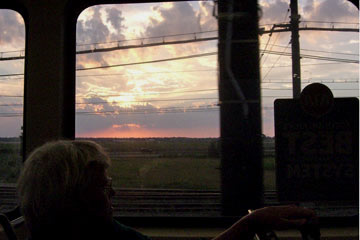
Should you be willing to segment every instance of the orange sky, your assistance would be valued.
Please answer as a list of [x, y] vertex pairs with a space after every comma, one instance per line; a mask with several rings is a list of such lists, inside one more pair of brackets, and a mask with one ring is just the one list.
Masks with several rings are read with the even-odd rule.
[[132, 127], [125, 129], [119, 129], [113, 126], [113, 127], [105, 129], [94, 131], [89, 131], [83, 134], [77, 134], [77, 137], [86, 137], [95, 138], [99, 137], [104, 138], [141, 138], [164, 137], [184, 137], [199, 138], [220, 137], [219, 128], [199, 128], [199, 127], [192, 129], [173, 129], [169, 130], [159, 129], [146, 129], [139, 127]]

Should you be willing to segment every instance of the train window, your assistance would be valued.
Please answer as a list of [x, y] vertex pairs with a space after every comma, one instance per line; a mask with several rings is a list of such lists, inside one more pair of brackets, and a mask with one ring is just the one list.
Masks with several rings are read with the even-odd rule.
[[[262, 110], [264, 158], [264, 181], [266, 190], [275, 190], [274, 134], [274, 99], [292, 98], [299, 94], [301, 89], [314, 82], [319, 82], [329, 87], [335, 97], [359, 97], [359, 18], [357, 8], [348, 1], [319, 1], [299, 1], [297, 15], [294, 7], [289, 6], [290, 1], [260, 1], [261, 6], [260, 29], [260, 53], [261, 75]], [[299, 31], [291, 30], [296, 28], [290, 23], [290, 19], [296, 19], [296, 15], [300, 16], [298, 27]], [[300, 60], [296, 61], [293, 56], [300, 53]], [[298, 74], [299, 78], [293, 83], [293, 75]], [[293, 65], [301, 66], [298, 70], [294, 70]], [[299, 43], [297, 47], [294, 43], [297, 38]], [[295, 37], [298, 32], [299, 38]]]
[[[76, 138], [91, 139], [101, 144], [108, 152], [112, 160], [111, 174], [114, 186], [122, 191], [123, 212], [117, 214], [132, 214], [135, 200], [125, 203], [127, 194], [137, 195], [148, 194], [147, 199], [155, 201], [154, 198], [163, 202], [178, 196], [208, 196], [216, 198], [213, 203], [208, 198], [207, 203], [189, 204], [186, 211], [201, 213], [202, 210], [218, 211], [220, 182], [219, 137], [219, 117], [217, 75], [217, 20], [213, 15], [215, 3], [208, 1], [177, 2], [109, 5], [99, 5], [88, 8], [80, 14], [77, 25], [76, 96]], [[168, 214], [169, 209], [175, 210], [176, 206], [163, 204], [160, 208], [152, 207], [151, 215], [158, 214]], [[150, 204], [143, 199], [137, 199], [136, 209], [146, 215], [146, 206]]]
[[12, 10], [0, 9], [0, 85], [0, 171], [0, 184], [14, 184], [17, 180], [22, 163], [22, 136], [23, 114], [24, 74], [23, 76], [24, 68], [25, 30], [24, 20], [20, 14]]

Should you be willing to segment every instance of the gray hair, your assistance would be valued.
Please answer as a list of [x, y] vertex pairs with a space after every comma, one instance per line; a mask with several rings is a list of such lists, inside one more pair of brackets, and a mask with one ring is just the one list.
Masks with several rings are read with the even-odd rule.
[[76, 209], [77, 194], [81, 188], [87, 186], [90, 179], [89, 172], [93, 166], [103, 167], [105, 169], [109, 167], [110, 163], [110, 159], [99, 144], [89, 141], [81, 141], [61, 140], [47, 143], [33, 151], [27, 159], [18, 181], [18, 191], [21, 209], [30, 231], [34, 228], [50, 220], [49, 218], [65, 213], [71, 209]]

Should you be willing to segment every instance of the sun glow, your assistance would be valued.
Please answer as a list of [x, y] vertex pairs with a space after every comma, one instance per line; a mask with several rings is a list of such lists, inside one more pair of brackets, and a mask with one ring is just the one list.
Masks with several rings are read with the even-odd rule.
[[109, 100], [107, 101], [113, 103], [120, 107], [126, 107], [128, 108], [133, 106], [136, 105], [136, 99], [134, 95], [123, 95], [119, 96], [110, 97], [106, 100]]
[[89, 131], [85, 133], [78, 133], [77, 137], [91, 137], [96, 138], [100, 137], [105, 138], [140, 138], [163, 137], [191, 137], [195, 138], [214, 137], [219, 137], [219, 128], [207, 128], [207, 127], [192, 129], [172, 129], [171, 131], [163, 129], [147, 129], [146, 127], [135, 124], [115, 124], [108, 128], [99, 130]]

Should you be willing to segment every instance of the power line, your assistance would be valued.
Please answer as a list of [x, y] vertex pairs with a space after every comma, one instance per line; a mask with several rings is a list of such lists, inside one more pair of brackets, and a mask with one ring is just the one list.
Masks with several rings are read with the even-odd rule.
[[86, 46], [93, 45], [106, 44], [110, 44], [122, 42], [135, 41], [142, 41], [152, 39], [161, 39], [173, 37], [184, 36], [193, 35], [195, 36], [199, 34], [209, 33], [218, 32], [218, 30], [209, 30], [207, 31], [194, 32], [188, 33], [174, 34], [158, 36], [142, 38], [130, 39], [118, 40], [106, 42], [97, 42], [93, 43], [79, 44], [78, 42], [77, 46]]
[[[268, 87], [264, 87], [260, 89], [263, 90], [273, 90], [280, 91], [284, 90], [289, 91], [293, 89], [291, 87], [287, 88], [282, 88]], [[344, 88], [342, 89], [331, 89], [331, 91], [348, 91], [346, 90], [353, 91], [359, 91], [359, 88], [353, 89], [355, 88], [349, 89]]]
[[[137, 114], [158, 114], [179, 113], [183, 113], [181, 114], [187, 113], [210, 112], [219, 111], [219, 104], [214, 104], [198, 107], [170, 107], [166, 108], [148, 109], [144, 108], [140, 109], [134, 109], [130, 108], [117, 110], [105, 111], [89, 111], [85, 112], [77, 111], [75, 115], [120, 115], [124, 114], [128, 115]], [[18, 112], [13, 113], [0, 113], [0, 118], [9, 117], [22, 117], [24, 113]], [[292, 96], [269, 95], [261, 97], [265, 98], [292, 98]], [[273, 106], [262, 106], [263, 109], [273, 109]]]
[[[348, 63], [359, 63], [359, 60], [347, 59], [338, 58], [326, 57], [314, 55], [305, 54], [301, 54], [300, 57], [303, 58], [313, 59], [317, 60], [332, 61]], [[285, 56], [290, 56], [291, 58], [292, 54], [284, 51], [286, 51], [286, 47], [283, 52], [275, 51], [265, 51], [266, 53], [271, 54]]]
[[335, 21], [331, 22], [327, 21], [319, 21], [313, 20], [311, 21], [300, 21], [303, 23], [319, 23], [334, 24], [344, 24], [355, 25], [359, 25], [359, 23], [358, 22], [354, 23], [356, 22], [351, 23], [347, 22], [339, 22]]
[[179, 73], [198, 72], [204, 72], [217, 71], [217, 69], [202, 69], [200, 70], [190, 70], [172, 71], [168, 71], [150, 72], [146, 72], [128, 73], [118, 73], [102, 74], [98, 74], [80, 75], [75, 76], [78, 77], [92, 77], [97, 76], [95, 77], [110, 76], [117, 76], [130, 75], [134, 75], [153, 74], [170, 74]]
[[[94, 67], [84, 68], [80, 68], [76, 69], [77, 71], [88, 70], [107, 68], [126, 66], [143, 64], [154, 63], [170, 61], [187, 59], [192, 58], [202, 57], [206, 56], [217, 55], [217, 52], [208, 52], [210, 53], [206, 53], [191, 55], [179, 57], [164, 59], [155, 60], [139, 62], [120, 64]], [[313, 55], [302, 54], [301, 57], [304, 58], [308, 58], [317, 60], [334, 61], [342, 62], [347, 63], [359, 63], [359, 61], [357, 60], [347, 59], [335, 58], [325, 57]], [[259, 50], [264, 52], [265, 53], [278, 55], [291, 56], [291, 53], [289, 53], [285, 52], [287, 48], [286, 47], [283, 52], [266, 50]], [[22, 73], [17, 73], [13, 74], [4, 74], [0, 75], [0, 77], [5, 77], [14, 76], [25, 75]], [[275, 67], [273, 63], [273, 65], [271, 68]]]
[[[286, 19], [288, 16], [290, 9], [288, 7], [284, 20], [285, 23]], [[278, 34], [275, 39], [274, 42], [275, 43], [276, 43], [280, 35], [281, 34]], [[269, 55], [266, 55], [268, 56], [264, 59], [263, 64], [265, 63]], [[266, 50], [266, 46], [262, 54], [262, 56], [263, 56]], [[270, 48], [270, 52], [271, 51], [274, 45], [273, 44]], [[273, 25], [272, 29], [275, 28], [276, 25]], [[272, 36], [272, 32], [271, 31], [270, 35], [271, 37]], [[270, 37], [269, 38], [268, 42], [269, 44]], [[261, 58], [260, 59], [261, 61]]]
[[[333, 65], [346, 64], [344, 63], [313, 63], [309, 64], [304, 64], [300, 65], [303, 67], [304, 66], [308, 66], [323, 65]], [[274, 66], [274, 68], [292, 67], [292, 65], [276, 65], [278, 66]], [[270, 66], [263, 66], [265, 67], [261, 67], [264, 68], [270, 68]]]
[[290, 45], [290, 41], [285, 49], [284, 47], [284, 49], [282, 53], [279, 53], [279, 56], [273, 64], [272, 66], [267, 72], [263, 78], [265, 80], [268, 75], [277, 63], [281, 57], [285, 52], [289, 46]]
[[[218, 30], [211, 30], [209, 31], [197, 32], [181, 34], [167, 35], [156, 37], [141, 38], [135, 39], [125, 40], [121, 40], [105, 42], [92, 43], [84, 44], [78, 44], [77, 46], [99, 45], [102, 44], [112, 44], [117, 43], [117, 47], [101, 48], [96, 48], [87, 50], [77, 51], [76, 54], [85, 54], [97, 52], [115, 51], [116, 50], [126, 49], [155, 46], [171, 44], [179, 44], [195, 42], [203, 41], [216, 40], [219, 38], [217, 37], [197, 38], [197, 34], [200, 34], [212, 32], [218, 32]], [[268, 33], [272, 34], [274, 32], [281, 32], [288, 31], [290, 30], [284, 27], [290, 24], [278, 24], [277, 26], [275, 23], [270, 31], [266, 31], [262, 29], [260, 34]], [[10, 57], [2, 57], [3, 54], [17, 52], [15, 51], [1, 52], [0, 55], [1, 55], [0, 60], [4, 61], [5, 60], [16, 60], [25, 58], [25, 54], [21, 54], [25, 51], [20, 49], [20, 56]], [[331, 31], [358, 31], [358, 29], [345, 29], [323, 28], [311, 28], [306, 27], [299, 30], [308, 30]], [[165, 41], [165, 37], [184, 36], [187, 35], [193, 35], [195, 38], [187, 40], [169, 41]], [[128, 42], [130, 41], [141, 41], [141, 44], [133, 45], [120, 46], [120, 43], [124, 42]], [[143, 41], [148, 39], [162, 39], [162, 41], [155, 43], [144, 43]], [[275, 29], [275, 27], [283, 27], [283, 28], [279, 30]]]
[[[321, 50], [307, 49], [302, 48], [299, 50], [305, 51], [318, 52], [325, 53], [336, 54], [340, 55], [344, 55], [359, 56], [359, 54], [348, 53], [340, 52], [325, 51]], [[284, 48], [288, 47], [283, 45], [269, 44], [274, 46], [276, 47]], [[265, 44], [260, 44], [263, 45]]]
[[[333, 84], [357, 84], [359, 83], [358, 78], [345, 78], [347, 79], [342, 79], [338, 80], [334, 79], [301, 79], [302, 83], [310, 83], [317, 82]], [[263, 81], [260, 83], [293, 83], [288, 79], [269, 79], [267, 81]]]
[[[216, 88], [212, 88], [214, 89], [206, 89], [188, 90], [178, 91], [160, 92], [154, 92], [136, 93], [131, 93], [131, 96], [138, 95], [151, 95], [168, 94], [178, 94], [194, 92], [204, 92], [215, 91], [219, 90]], [[115, 97], [128, 96], [130, 95], [120, 94], [108, 94], [106, 95], [89, 95], [86, 97]], [[79, 97], [83, 97], [84, 99], [84, 96], [76, 96]]]
[[[208, 112], [219, 111], [219, 107], [217, 105], [216, 107], [198, 108], [193, 108], [183, 109], [185, 108], [163, 110], [159, 109], [149, 109], [147, 110], [143, 109], [138, 111], [136, 110], [128, 110], [130, 109], [119, 111], [120, 110], [116, 111], [115, 110], [109, 111], [99, 111], [101, 112], [94, 111], [80, 112], [76, 112], [76, 115], [120, 115], [124, 114], [128, 115], [137, 114], [158, 114], [179, 113], [183, 113], [183, 114], [187, 113]], [[0, 113], [0, 117], [16, 117], [23, 116], [23, 113]]]
[[108, 68], [117, 67], [126, 66], [143, 64], [156, 63], [168, 61], [171, 61], [180, 60], [194, 58], [208, 56], [217, 55], [217, 52], [210, 52], [208, 53], [198, 54], [172, 58], [163, 59], [147, 61], [130, 63], [120, 64], [111, 65], [94, 67], [85, 68], [75, 69], [79, 71], [86, 70], [90, 70]]
[[[302, 64], [302, 66], [306, 66], [321, 65], [328, 65], [341, 64], [345, 64], [343, 63], [313, 63], [311, 64]], [[274, 68], [280, 68], [287, 67], [291, 67], [291, 65], [276, 65], [278, 66], [274, 66]], [[270, 66], [263, 66], [260, 68], [270, 68]], [[22, 76], [25, 74], [14, 74], [14, 76], [17, 75], [22, 75]], [[1, 77], [5, 77], [7, 76], [0, 75], [0, 79]], [[11, 79], [7, 79], [5, 80], [9, 80]], [[9, 75], [8, 73], [7, 75]], [[111, 75], [110, 73], [109, 75]], [[85, 74], [84, 76], [86, 76]], [[94, 76], [96, 76], [95, 74]], [[3, 81], [5, 81], [4, 79]]]
[[211, 97], [213, 98], [194, 98], [176, 99], [155, 99], [143, 100], [139, 100], [121, 101], [113, 101], [109, 102], [105, 101], [94, 102], [80, 103], [75, 103], [79, 105], [98, 104], [103, 104], [122, 103], [139, 103], [158, 102], [163, 102], [182, 101], [186, 101], [205, 100], [216, 100], [219, 98], [215, 97], [217, 98]]
[[[85, 68], [77, 69], [78, 71], [99, 69], [117, 67], [135, 65], [143, 64], [154, 63], [169, 61], [180, 60], [192, 58], [202, 57], [206, 56], [217, 55], [217, 52], [211, 52], [207, 53], [199, 54], [185, 56], [181, 57], [171, 58], [148, 61], [131, 63], [119, 64], [102, 66]], [[302, 54], [301, 57], [304, 58], [308, 58], [318, 60], [331, 61], [335, 61], [347, 63], [359, 63], [359, 61], [357, 60], [346, 59], [334, 58], [326, 57], [311, 55], [306, 55]], [[273, 54], [283, 56], [291, 56], [291, 53], [285, 53], [286, 49], [285, 48], [283, 52], [273, 51], [264, 51], [269, 54]], [[276, 64], [279, 59], [279, 57], [276, 62]]]
[[[101, 45], [118, 43], [134, 41], [139, 41], [143, 42], [147, 40], [156, 39], [163, 39], [167, 38], [183, 36], [187, 36], [191, 35], [192, 36], [196, 36], [200, 34], [212, 33], [216, 33], [219, 31], [217, 30], [207, 30], [209, 31], [192, 32], [188, 33], [174, 34], [165, 35], [150, 37], [139, 38], [129, 39], [118, 40], [101, 42], [83, 43], [84, 44], [78, 43], [77, 42], [76, 46], [84, 46]], [[19, 49], [21, 50], [17, 50], [0, 52], [1, 55], [9, 53], [12, 53], [19, 52], [24, 56], [25, 49]]]
[[[126, 66], [144, 64], [155, 63], [169, 61], [181, 60], [185, 59], [201, 57], [215, 55], [217, 55], [217, 52], [211, 52], [207, 53], [191, 55], [180, 57], [164, 59], [155, 60], [149, 61], [120, 64], [102, 66], [85, 68], [76, 69], [77, 71], [90, 70], [108, 68]], [[325, 57], [313, 55], [308, 55], [302, 54], [301, 56], [302, 58], [306, 58], [318, 60], [331, 61], [335, 61], [345, 63], [357, 63], [358, 65], [359, 61], [357, 60], [347, 59], [335, 58]], [[291, 56], [291, 53], [285, 53], [286, 47], [283, 52], [275, 51], [266, 51], [266, 53], [271, 54], [273, 54], [283, 56]], [[5, 77], [14, 76], [25, 75], [22, 73], [17, 73], [13, 74], [4, 74], [0, 75], [0, 77]], [[273, 64], [274, 65], [270, 68], [279, 67], [285, 67], [283, 66], [276, 66]], [[307, 64], [302, 64], [302, 65], [306, 65]], [[265, 68], [267, 67], [262, 67]]]
[[[156, 99], [125, 101], [117, 100], [119, 101], [113, 101], [109, 102], [105, 101], [90, 102], [84, 103], [77, 102], [76, 105], [80, 105], [103, 104], [126, 103], [138, 103], [155, 102], [159, 102], [168, 101], [166, 102], [175, 101], [184, 101], [207, 100], [217, 100], [219, 97], [210, 97], [208, 98], [196, 98], [174, 99]], [[329, 81], [325, 81], [302, 81], [302, 83], [311, 83], [318, 82], [330, 84], [358, 84], [358, 81], [345, 81], [339, 82]], [[293, 82], [287, 81], [262, 81], [261, 84], [266, 84], [266, 83], [270, 84], [271, 83], [290, 84]], [[265, 87], [261, 87], [261, 90], [291, 90], [291, 88], [285, 88]], [[128, 95], [115, 94], [117, 95], [94, 95], [89, 97], [111, 97], [130, 96]], [[359, 89], [338, 88], [336, 89], [331, 89], [331, 91], [358, 91]], [[193, 90], [195, 91], [173, 92], [169, 92], [164, 94], [174, 94], [178, 93], [193, 92], [208, 91], [210, 90]], [[23, 106], [23, 103], [10, 103], [8, 104], [0, 104], [0, 106]], [[22, 96], [18, 96], [0, 95], [0, 97], [24, 97]], [[141, 95], [151, 95], [156, 93], [141, 93]], [[213, 89], [210, 91], [219, 90], [217, 89]], [[162, 94], [161, 92], [155, 94]], [[88, 98], [83, 96], [82, 98]], [[135, 94], [129, 95], [134, 96]], [[266, 97], [265, 95], [261, 97]]]

